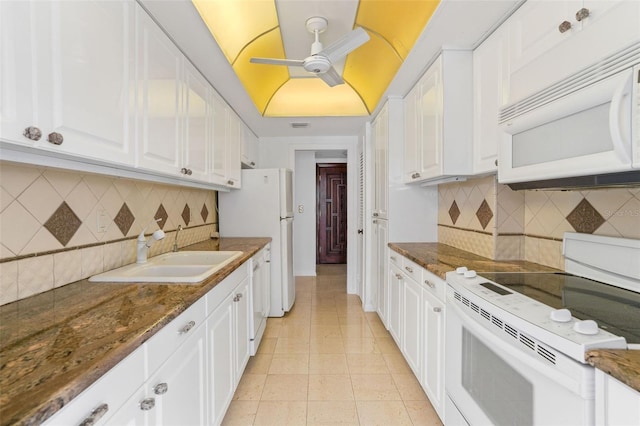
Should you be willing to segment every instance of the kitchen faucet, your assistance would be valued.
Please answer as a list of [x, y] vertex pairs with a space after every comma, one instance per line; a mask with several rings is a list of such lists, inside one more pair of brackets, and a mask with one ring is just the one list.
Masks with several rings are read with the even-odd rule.
[[150, 223], [145, 226], [139, 235], [137, 241], [137, 258], [136, 263], [140, 264], [142, 263], [146, 263], [147, 259], [148, 250], [155, 241], [163, 239], [165, 235], [164, 231], [160, 229], [156, 230], [149, 238], [147, 241], [144, 234], [146, 230], [151, 224], [156, 223], [162, 221], [162, 218], [158, 219], [153, 219]]
[[182, 229], [182, 225], [179, 225], [176, 231], [173, 248], [173, 252], [177, 252], [178, 250], [178, 242], [177, 244], [178, 239], [178, 235], [179, 233]]

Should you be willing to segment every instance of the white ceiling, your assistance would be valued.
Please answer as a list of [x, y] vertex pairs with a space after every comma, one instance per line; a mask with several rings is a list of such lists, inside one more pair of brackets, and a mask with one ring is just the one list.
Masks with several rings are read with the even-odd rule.
[[[267, 118], [260, 115], [191, 2], [187, 0], [138, 0], [151, 14], [248, 126], [260, 137], [319, 136], [357, 135], [372, 117], [321, 117]], [[383, 99], [390, 96], [404, 97], [442, 48], [473, 48], [483, 39], [524, 0], [442, 0], [434, 15], [390, 85]], [[277, 0], [276, 6], [287, 57], [294, 59], [302, 59], [308, 55], [313, 37], [305, 28], [305, 22], [308, 17], [318, 15], [327, 17], [329, 22], [328, 30], [320, 36], [321, 42], [326, 46], [352, 29], [357, 8], [357, 0]], [[310, 126], [300, 129], [292, 129], [290, 122], [308, 122]], [[383, 100], [374, 113], [382, 106]]]

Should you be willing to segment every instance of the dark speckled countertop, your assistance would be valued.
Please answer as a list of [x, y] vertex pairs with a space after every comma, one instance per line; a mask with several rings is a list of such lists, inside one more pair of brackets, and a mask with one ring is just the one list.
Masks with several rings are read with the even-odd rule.
[[243, 250], [243, 255], [201, 283], [184, 285], [142, 284], [112, 284], [90, 283], [86, 279], [0, 307], [0, 425], [20, 424], [29, 425], [40, 424], [67, 403], [196, 301], [202, 297], [238, 267], [270, 242], [270, 238], [225, 238], [218, 240], [210, 240], [187, 247], [182, 250]]
[[[438, 243], [389, 243], [390, 248], [444, 279], [446, 273], [455, 269], [460, 266], [465, 266], [478, 272], [526, 272], [557, 271], [557, 270], [533, 263], [524, 261], [496, 261], [473, 254], [450, 246]], [[592, 365], [640, 392], [640, 350], [603, 350], [590, 350], [586, 355], [586, 360]]]

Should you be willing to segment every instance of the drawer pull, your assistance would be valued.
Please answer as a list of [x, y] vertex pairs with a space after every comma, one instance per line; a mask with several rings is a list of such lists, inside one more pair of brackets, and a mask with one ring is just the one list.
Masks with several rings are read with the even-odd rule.
[[572, 25], [569, 21], [563, 21], [559, 26], [558, 28], [560, 33], [564, 33], [569, 30], [571, 29]]
[[412, 268], [407, 266], [405, 266], [405, 268], [409, 273], [413, 273], [414, 272]]
[[427, 280], [424, 281], [427, 286], [433, 289], [435, 288], [435, 284], [434, 284], [431, 282]]
[[396, 279], [400, 280], [401, 278], [402, 280], [402, 276], [399, 274], [395, 274]]
[[420, 177], [421, 176], [420, 173], [416, 172], [412, 174], [411, 177], [412, 179], [416, 179]]
[[29, 126], [31, 127], [27, 127], [24, 131], [23, 134], [26, 138], [34, 141], [38, 141], [42, 137], [42, 133], [40, 129], [39, 128], [34, 126]]
[[55, 145], [60, 145], [63, 143], [64, 139], [62, 134], [55, 132], [53, 132], [48, 135], [47, 141]]
[[108, 412], [109, 408], [108, 404], [104, 403], [93, 410], [91, 414], [80, 423], [79, 426], [92, 426], [97, 423], [100, 418], [101, 418]]
[[434, 307], [433, 310], [434, 312], [439, 313], [440, 313], [442, 309], [439, 307]]
[[397, 261], [397, 258], [394, 256], [390, 256], [390, 259], [393, 261]]
[[168, 384], [166, 383], [160, 383], [155, 386], [154, 387], [154, 393], [157, 395], [162, 395], [168, 392]]
[[253, 272], [254, 272], [259, 268], [259, 264], [256, 264], [253, 268]]
[[140, 409], [144, 411], [148, 411], [154, 408], [155, 406], [155, 398], [151, 397], [152, 398], [147, 398], [143, 399], [140, 403]]
[[589, 17], [590, 14], [589, 9], [585, 8], [581, 8], [581, 9], [577, 11], [575, 16], [577, 21], [581, 21], [586, 18]]
[[184, 334], [189, 332], [195, 325], [195, 321], [189, 321], [179, 332], [179, 334]]

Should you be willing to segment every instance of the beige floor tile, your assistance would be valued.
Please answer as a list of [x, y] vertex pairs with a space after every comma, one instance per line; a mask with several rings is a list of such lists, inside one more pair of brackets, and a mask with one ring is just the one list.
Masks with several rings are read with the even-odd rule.
[[277, 375], [267, 375], [262, 394], [261, 400], [266, 401], [307, 401], [309, 375], [283, 374]]
[[283, 353], [285, 354], [275, 353], [271, 362], [268, 374], [309, 374], [309, 353]]
[[294, 426], [306, 425], [307, 405], [306, 401], [260, 401], [256, 415], [254, 425], [267, 426], [283, 426], [287, 425]]
[[326, 338], [317, 338], [311, 339], [309, 349], [311, 353], [324, 354], [345, 354], [345, 349], [342, 338], [328, 337]]
[[315, 325], [312, 325], [310, 329], [310, 335], [312, 338], [319, 337], [338, 337], [338, 338], [342, 337], [341, 330], [340, 326]]
[[270, 366], [273, 355], [271, 354], [261, 354], [259, 353], [254, 356], [250, 357], [245, 370], [243, 374], [267, 374]]
[[[357, 307], [346, 306], [348, 307], [338, 307], [338, 318], [341, 326], [361, 326], [365, 325], [368, 326], [368, 322], [362, 313], [362, 308]], [[357, 309], [360, 312], [356, 312]]]
[[367, 426], [401, 426], [413, 424], [402, 401], [356, 401], [356, 405], [358, 413], [360, 425]]
[[222, 422], [222, 426], [250, 426], [254, 424], [255, 417], [258, 407], [259, 401], [249, 401], [235, 400], [232, 401]]
[[277, 338], [269, 338], [263, 337], [259, 346], [257, 350], [257, 354], [271, 354], [273, 353], [277, 343]]
[[421, 401], [404, 401], [405, 407], [414, 425], [436, 426], [440, 426], [444, 425], [428, 400], [423, 400]]
[[309, 359], [309, 374], [349, 374], [349, 370], [348, 368], [345, 354], [319, 354], [311, 353]]
[[422, 388], [420, 384], [413, 373], [409, 374], [393, 374], [393, 379], [396, 386], [403, 400], [416, 400], [418, 401], [425, 400], [427, 397]]
[[369, 401], [378, 400], [401, 400], [401, 397], [392, 378], [391, 374], [355, 375], [351, 374], [351, 378], [355, 400], [365, 400]]
[[387, 337], [377, 337], [375, 338], [377, 346], [382, 354], [394, 354], [401, 355], [401, 352], [393, 339], [390, 335]]
[[382, 354], [365, 354], [351, 353], [346, 355], [350, 374], [390, 374]]
[[274, 354], [279, 353], [309, 353], [310, 349], [310, 344], [309, 340], [297, 338], [278, 338], [274, 351]]
[[383, 354], [384, 359], [386, 363], [387, 367], [391, 373], [396, 374], [413, 374], [413, 372], [407, 363], [402, 354]]
[[308, 400], [311, 401], [349, 400], [353, 400], [354, 396], [351, 384], [351, 380], [349, 375], [317, 375], [309, 375], [309, 387]]
[[368, 337], [372, 338], [374, 337], [369, 327], [366, 323], [358, 325], [341, 325], [342, 336], [346, 338], [361, 338]]
[[385, 328], [383, 324], [373, 323], [369, 322], [369, 327], [372, 333], [376, 338], [379, 337], [391, 337], [389, 331]]
[[348, 338], [344, 338], [343, 342], [345, 349], [345, 353], [381, 353], [377, 346], [375, 338], [371, 337], [367, 338], [361, 338], [352, 337]]
[[320, 312], [312, 311], [311, 318], [310, 317], [311, 326], [335, 326], [339, 327], [340, 323], [339, 324], [337, 313], [335, 312]]
[[282, 323], [278, 323], [277, 325], [270, 325], [269, 322], [265, 328], [265, 331], [263, 336], [263, 340], [265, 338], [275, 338], [279, 337], [281, 331], [282, 325]]
[[279, 338], [291, 338], [308, 340], [310, 336], [310, 326], [306, 325], [300, 325], [292, 323], [287, 323], [281, 327]]
[[243, 374], [240, 381], [233, 398], [235, 400], [247, 400], [256, 401], [261, 399], [262, 394], [267, 376], [263, 374]]
[[352, 426], [358, 426], [359, 422], [355, 402], [353, 401], [308, 401], [307, 426], [333, 425]]

